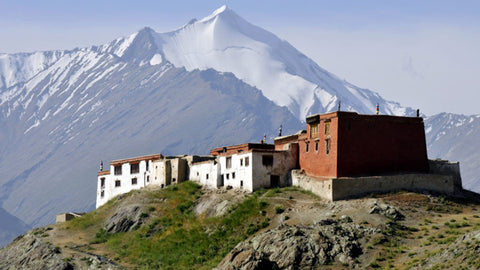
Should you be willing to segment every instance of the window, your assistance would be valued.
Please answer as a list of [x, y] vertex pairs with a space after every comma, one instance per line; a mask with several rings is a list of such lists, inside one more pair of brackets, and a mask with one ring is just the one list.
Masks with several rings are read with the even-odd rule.
[[265, 166], [272, 166], [273, 164], [273, 156], [271, 155], [266, 155], [262, 156], [262, 164]]
[[105, 186], [105, 178], [103, 177], [102, 176], [101, 181], [100, 185], [101, 183], [101, 188], [104, 188]]
[[150, 180], [150, 176], [147, 176], [147, 184]]
[[116, 180], [115, 183], [115, 187], [120, 187], [121, 185], [121, 181], [120, 180]]
[[146, 171], [149, 171], [149, 162], [147, 159], [146, 164]]
[[103, 198], [105, 193], [104, 192], [102, 189], [101, 194], [101, 198]]
[[325, 142], [326, 155], [328, 155], [330, 151], [330, 140], [328, 139], [326, 139]]
[[132, 185], [136, 185], [137, 183], [137, 178], [135, 177], [136, 178], [132, 178], [131, 181]]
[[244, 158], [240, 159], [240, 166], [243, 166], [243, 159]]
[[314, 124], [311, 124], [310, 127], [310, 138], [314, 138], [318, 137], [319, 131], [318, 123]]
[[135, 163], [137, 164], [131, 164], [130, 167], [130, 172], [131, 174], [138, 173], [139, 173], [139, 163]]
[[318, 141], [315, 141], [315, 152], [318, 152], [318, 145], [319, 145]]
[[197, 172], [197, 176], [199, 176], [199, 172]]
[[249, 166], [249, 157], [245, 157], [245, 166]]
[[243, 189], [243, 180], [240, 181], [240, 185]]
[[208, 181], [209, 177], [209, 174], [206, 174], [206, 178]]
[[227, 157], [226, 160], [226, 166], [227, 170], [229, 168], [231, 168], [232, 162], [231, 157]]
[[325, 129], [324, 133], [325, 135], [330, 134], [330, 122], [329, 120], [325, 122]]
[[120, 165], [118, 165], [114, 167], [114, 175], [121, 175], [122, 173], [122, 166]]
[[172, 182], [176, 182], [176, 178], [174, 178], [173, 177]]
[[307, 150], [305, 150], [307, 154], [309, 151], [309, 142], [306, 142], [306, 148], [305, 149]]
[[228, 181], [229, 177], [229, 174], [226, 174], [226, 178]]
[[235, 179], [235, 172], [232, 172], [232, 179]]

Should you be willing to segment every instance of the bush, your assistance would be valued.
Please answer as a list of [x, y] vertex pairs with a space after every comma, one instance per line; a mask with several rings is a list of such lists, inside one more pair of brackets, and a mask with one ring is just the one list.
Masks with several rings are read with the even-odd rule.
[[284, 210], [281, 206], [277, 206], [275, 209], [275, 212], [278, 214], [280, 214], [284, 212]]

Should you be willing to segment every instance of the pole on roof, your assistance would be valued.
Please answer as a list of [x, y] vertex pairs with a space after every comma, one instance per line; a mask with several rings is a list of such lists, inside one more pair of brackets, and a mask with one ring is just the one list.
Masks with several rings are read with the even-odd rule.
[[279, 136], [278, 134], [279, 137], [282, 136], [282, 125], [280, 125], [279, 132]]
[[376, 111], [377, 116], [379, 113], [379, 105], [377, 102]]
[[420, 110], [418, 108], [416, 112], [417, 117], [421, 116], [420, 115]]
[[337, 109], [337, 111], [340, 111], [341, 109], [341, 101], [339, 101]]

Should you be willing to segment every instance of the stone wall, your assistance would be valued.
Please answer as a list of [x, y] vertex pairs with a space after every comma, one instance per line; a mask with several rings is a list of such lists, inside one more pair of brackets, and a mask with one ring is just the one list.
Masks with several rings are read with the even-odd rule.
[[450, 175], [454, 177], [455, 187], [458, 190], [462, 190], [462, 184], [460, 170], [460, 166], [459, 162], [450, 162], [446, 160], [429, 160], [429, 173], [433, 174], [446, 175]]
[[315, 194], [325, 199], [334, 201], [339, 200], [364, 196], [373, 193], [383, 193], [402, 190], [411, 191], [431, 191], [444, 194], [455, 194], [455, 177], [451, 175], [425, 174], [409, 174], [385, 176], [363, 177], [350, 177], [331, 179], [323, 179], [311, 177], [298, 170], [291, 171], [292, 185], [311, 191]]

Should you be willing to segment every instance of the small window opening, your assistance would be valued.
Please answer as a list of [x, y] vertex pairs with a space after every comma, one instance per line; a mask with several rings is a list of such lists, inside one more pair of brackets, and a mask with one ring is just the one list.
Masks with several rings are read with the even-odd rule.
[[330, 134], [330, 122], [325, 122], [325, 127], [324, 134], [326, 135]]
[[235, 172], [232, 172], [232, 179], [235, 179]]
[[243, 159], [244, 158], [240, 159], [240, 166], [243, 166]]
[[206, 178], [208, 181], [209, 177], [209, 174], [206, 174]]
[[315, 151], [318, 152], [319, 146], [319, 145], [318, 141], [315, 141]]
[[226, 178], [228, 181], [229, 177], [229, 174], [226, 174]]
[[227, 157], [226, 160], [226, 166], [227, 170], [229, 168], [231, 168], [232, 162], [231, 157]]
[[131, 164], [130, 167], [130, 171], [132, 174], [137, 173], [139, 173], [139, 163], [135, 163], [137, 164]]
[[105, 194], [105, 192], [103, 191], [101, 191], [101, 198], [103, 198]]
[[149, 162], [147, 159], [146, 164], [146, 171], [149, 171]]
[[309, 151], [309, 142], [306, 142], [306, 148], [305, 149], [307, 150], [305, 150], [307, 154]]
[[319, 133], [319, 130], [318, 123], [314, 124], [311, 124], [310, 127], [310, 138], [314, 138], [318, 137]]
[[240, 181], [240, 186], [243, 187], [243, 180]]
[[121, 181], [120, 180], [116, 180], [115, 183], [115, 187], [120, 187], [121, 185]]
[[150, 176], [147, 176], [147, 183], [150, 182]]
[[328, 155], [330, 151], [330, 141], [331, 140], [327, 139], [325, 141], [326, 155]]
[[136, 185], [137, 183], [137, 178], [135, 177], [136, 178], [132, 178], [131, 181], [132, 185]]
[[273, 156], [271, 155], [266, 155], [262, 156], [262, 164], [265, 166], [272, 166], [273, 164]]
[[122, 173], [122, 166], [120, 165], [116, 166], [114, 168], [114, 174], [117, 175], [121, 175]]
[[249, 166], [249, 157], [245, 157], [245, 166]]
[[101, 178], [101, 188], [104, 188], [105, 186], [105, 178]]

